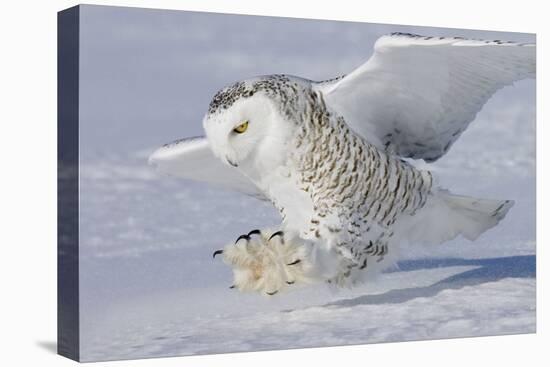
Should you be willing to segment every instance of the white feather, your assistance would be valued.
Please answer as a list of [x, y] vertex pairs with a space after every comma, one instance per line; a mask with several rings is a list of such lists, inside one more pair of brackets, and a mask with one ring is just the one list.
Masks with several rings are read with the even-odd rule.
[[373, 57], [348, 75], [331, 83], [319, 83], [316, 88], [324, 94], [327, 104], [344, 117], [350, 127], [370, 142], [382, 148], [389, 142], [395, 153], [404, 157], [421, 158], [431, 162], [442, 156], [465, 129], [485, 103], [497, 90], [518, 80], [535, 76], [536, 49], [533, 44], [521, 44], [510, 42], [470, 40], [459, 38], [427, 37], [404, 34], [395, 34], [379, 38], [375, 44]]
[[178, 177], [206, 183], [222, 188], [237, 191], [257, 198], [263, 200], [267, 200], [261, 192], [252, 182], [237, 169], [222, 163], [222, 161], [215, 157], [206, 138], [202, 137], [183, 139], [165, 145], [154, 152], [149, 158], [149, 163], [157, 168], [160, 172]]
[[415, 216], [404, 218], [396, 227], [396, 234], [399, 238], [412, 244], [437, 245], [461, 235], [467, 239], [473, 241], [486, 231], [495, 226], [503, 219], [515, 202], [511, 200], [497, 200], [476, 198], [451, 194], [448, 190], [434, 189], [425, 207], [420, 210]]

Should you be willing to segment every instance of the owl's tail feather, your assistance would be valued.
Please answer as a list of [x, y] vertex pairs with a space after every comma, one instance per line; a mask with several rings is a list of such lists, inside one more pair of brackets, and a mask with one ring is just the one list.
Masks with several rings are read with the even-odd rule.
[[498, 224], [505, 216], [514, 203], [514, 200], [502, 200], [482, 199], [465, 196], [455, 195], [446, 190], [437, 190], [419, 214], [413, 225], [410, 240], [422, 242], [428, 244], [438, 244], [454, 238], [461, 235], [470, 240], [474, 240], [484, 232]]
[[481, 199], [464, 196], [455, 195], [442, 191], [440, 196], [450, 209], [453, 217], [460, 228], [460, 233], [469, 240], [474, 240], [484, 232], [498, 224], [498, 222], [504, 218], [508, 211], [514, 204], [514, 200], [501, 200]]

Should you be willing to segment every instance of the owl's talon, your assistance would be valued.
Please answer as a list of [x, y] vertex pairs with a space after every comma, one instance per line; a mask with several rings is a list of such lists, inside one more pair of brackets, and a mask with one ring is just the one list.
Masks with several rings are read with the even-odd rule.
[[261, 231], [258, 229], [256, 229], [251, 231], [246, 235], [250, 237], [250, 236], [254, 234], [258, 234], [261, 235]]
[[240, 235], [235, 242], [235, 246], [241, 239], [246, 239], [248, 241], [250, 240], [250, 236], [247, 234], [242, 234], [244, 235]]
[[215, 259], [216, 255], [223, 254], [223, 250], [218, 250], [214, 251], [214, 252], [212, 256], [213, 259], [214, 257]]
[[[297, 286], [311, 281], [308, 272], [311, 268], [311, 264], [307, 261], [310, 247], [307, 241], [289, 232], [265, 230], [252, 230], [247, 234], [239, 236], [237, 242], [246, 238], [246, 244], [240, 243], [236, 245], [230, 244], [223, 248], [223, 261], [233, 269], [233, 285], [229, 288], [245, 292], [252, 291], [267, 296], [271, 296]], [[274, 240], [277, 236], [282, 245], [270, 245], [270, 240]], [[292, 266], [300, 263], [300, 266]]]
[[272, 239], [277, 236], [280, 236], [281, 237], [281, 241], [283, 241], [284, 232], [282, 231], [278, 231], [274, 233], [269, 237], [268, 242]]

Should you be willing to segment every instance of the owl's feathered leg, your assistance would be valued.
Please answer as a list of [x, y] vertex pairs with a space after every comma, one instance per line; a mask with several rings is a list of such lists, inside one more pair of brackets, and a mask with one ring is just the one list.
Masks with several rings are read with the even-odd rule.
[[313, 282], [317, 279], [312, 275], [313, 265], [310, 260], [311, 244], [306, 240], [282, 231], [254, 230], [247, 234], [239, 236], [236, 242], [225, 246], [223, 250], [215, 251], [213, 257], [222, 253], [224, 262], [233, 268], [234, 279], [233, 288], [243, 291], [254, 291], [269, 295], [274, 295], [296, 285]]

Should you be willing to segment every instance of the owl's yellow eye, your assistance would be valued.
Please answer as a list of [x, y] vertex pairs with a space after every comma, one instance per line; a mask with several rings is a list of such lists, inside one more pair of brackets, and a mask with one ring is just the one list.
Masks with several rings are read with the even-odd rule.
[[234, 132], [240, 134], [244, 133], [247, 129], [248, 125], [248, 120], [246, 120], [239, 125], [233, 129]]

